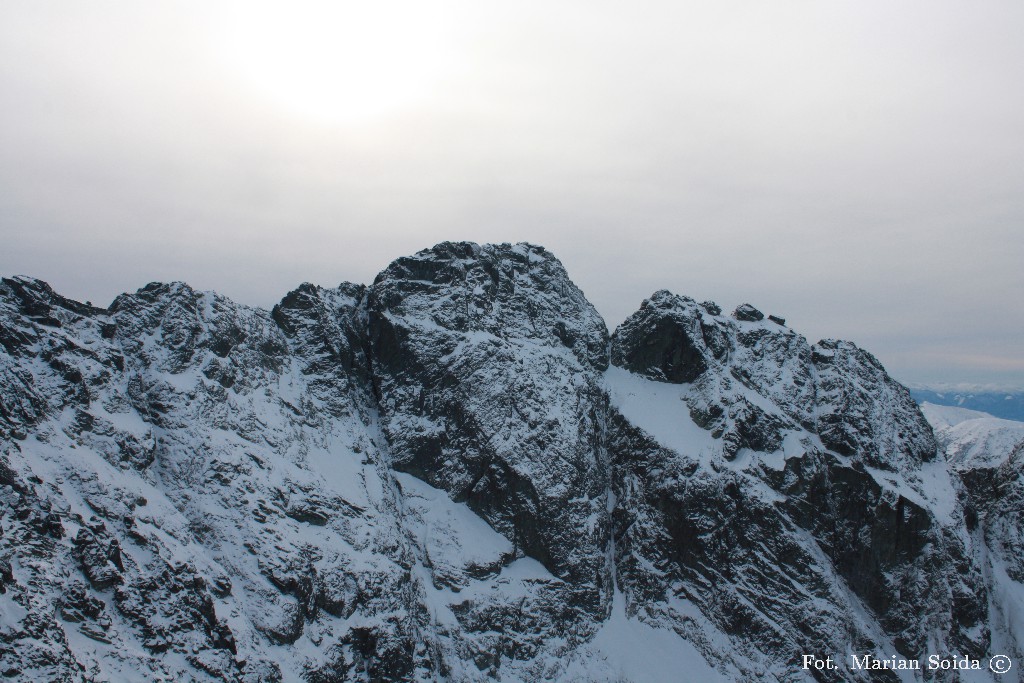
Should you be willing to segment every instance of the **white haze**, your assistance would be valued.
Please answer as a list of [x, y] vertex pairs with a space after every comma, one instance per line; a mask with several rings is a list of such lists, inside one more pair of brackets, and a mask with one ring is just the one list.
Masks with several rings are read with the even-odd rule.
[[[0, 273], [40, 276], [66, 295], [103, 304], [152, 280], [179, 279], [266, 307], [303, 280], [332, 286], [343, 280], [367, 282], [392, 259], [444, 240], [536, 241], [558, 255], [613, 328], [657, 288], [717, 301], [727, 310], [744, 301], [782, 316], [809, 338], [844, 337], [869, 348], [903, 381], [1024, 383], [1024, 268], [1024, 5], [1018, 1], [794, 2], [439, 2], [425, 21], [422, 3], [388, 3], [393, 30], [375, 25], [385, 48], [388, 36], [426, 37], [419, 54], [403, 54], [411, 68], [430, 58], [440, 66], [381, 112], [352, 103], [365, 116], [312, 116], [255, 86], [229, 47], [254, 13], [304, 13], [310, 22], [363, 21], [352, 3], [72, 2], [0, 0]], [[273, 34], [250, 39], [274, 49]]]

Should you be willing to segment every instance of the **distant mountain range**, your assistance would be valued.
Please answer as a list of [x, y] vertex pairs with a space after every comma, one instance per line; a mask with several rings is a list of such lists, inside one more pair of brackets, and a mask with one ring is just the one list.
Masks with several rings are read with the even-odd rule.
[[1024, 391], [995, 391], [987, 390], [977, 391], [919, 388], [910, 388], [912, 397], [920, 404], [929, 403], [938, 405], [953, 406], [984, 412], [996, 417], [1012, 420], [1024, 421]]

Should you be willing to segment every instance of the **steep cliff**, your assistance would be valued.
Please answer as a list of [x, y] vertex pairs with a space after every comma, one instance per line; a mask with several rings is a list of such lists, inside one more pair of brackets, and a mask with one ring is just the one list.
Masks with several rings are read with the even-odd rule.
[[[538, 246], [445, 243], [391, 263], [371, 285], [299, 286], [268, 312], [178, 283], [149, 285], [101, 309], [73, 302], [32, 278], [3, 279], [0, 292], [0, 674], [23, 680], [435, 681], [812, 680], [821, 673], [799, 666], [803, 653], [846, 658], [849, 653], [985, 655], [1018, 646], [1021, 626], [1009, 596], [1019, 589], [1019, 454], [1000, 460], [993, 477], [947, 463], [916, 404], [871, 355], [848, 342], [808, 340], [747, 304], [724, 316], [718, 306], [658, 291], [612, 334], [554, 256]], [[895, 680], [890, 673], [842, 669], [828, 680]], [[1004, 574], [992, 579], [995, 554]]]

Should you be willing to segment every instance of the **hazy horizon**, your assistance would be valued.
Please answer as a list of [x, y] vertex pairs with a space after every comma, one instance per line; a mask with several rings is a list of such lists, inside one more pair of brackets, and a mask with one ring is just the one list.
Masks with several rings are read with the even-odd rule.
[[42, 278], [66, 296], [106, 306], [115, 295], [155, 281], [179, 280], [266, 308], [304, 280], [331, 287], [344, 280], [367, 283], [392, 260], [444, 241], [537, 242], [557, 256], [612, 329], [658, 288], [718, 303], [728, 312], [743, 301], [780, 316], [812, 342], [825, 337], [848, 338], [876, 355], [896, 379], [922, 385], [985, 384], [1024, 388], [1024, 267], [1024, 40], [1024, 5], [1012, 2], [797, 2], [781, 6], [729, 1], [705, 7], [663, 2], [490, 5], [448, 0], [429, 6], [394, 0], [372, 5], [306, 2], [0, 2], [0, 274]]

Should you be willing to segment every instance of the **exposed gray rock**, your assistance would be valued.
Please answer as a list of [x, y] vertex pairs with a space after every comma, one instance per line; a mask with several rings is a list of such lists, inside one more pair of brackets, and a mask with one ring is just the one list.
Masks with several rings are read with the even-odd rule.
[[455, 501], [464, 502], [513, 543], [514, 555], [535, 558], [557, 577], [568, 580], [576, 594], [570, 606], [591, 614], [603, 614], [611, 592], [606, 562], [607, 473], [601, 447], [599, 371], [607, 367], [607, 331], [601, 317], [571, 282], [558, 260], [543, 249], [528, 245], [444, 244], [397, 261], [378, 276], [369, 292], [370, 345], [375, 387], [394, 466], [448, 492]]
[[753, 306], [745, 303], [740, 305], [734, 310], [733, 317], [741, 321], [745, 321], [756, 322], [764, 319], [764, 314]]
[[826, 446], [838, 453], [860, 459], [873, 466], [896, 471], [911, 470], [918, 465], [935, 459], [937, 447], [932, 430], [906, 388], [891, 378], [872, 355], [849, 342], [824, 339], [813, 348], [812, 361], [816, 371], [817, 431]]
[[[299, 286], [268, 312], [178, 283], [148, 285], [102, 309], [71, 301], [29, 277], [0, 281], [0, 673], [15, 679], [69, 681], [115, 678], [244, 681], [636, 681], [668, 641], [671, 663], [696, 679], [813, 681], [798, 665], [800, 653], [830, 655], [1022, 652], [1007, 599], [1021, 584], [1021, 452], [956, 468], [937, 458], [934, 434], [909, 396], [870, 355], [848, 342], [808, 340], [747, 304], [725, 317], [717, 305], [658, 291], [610, 337], [603, 321], [552, 254], [537, 246], [445, 243], [391, 263], [371, 285]], [[890, 680], [842, 670], [832, 680]]]
[[[676, 297], [663, 289], [644, 301], [639, 311], [630, 317], [616, 330], [612, 346], [612, 362], [616, 365], [653, 379], [675, 383], [687, 383], [695, 381], [708, 369], [710, 359], [706, 358], [707, 354], [724, 356], [729, 350], [716, 336], [717, 328], [703, 325], [703, 315], [692, 299]], [[706, 305], [702, 305], [705, 311], [709, 310]]]

